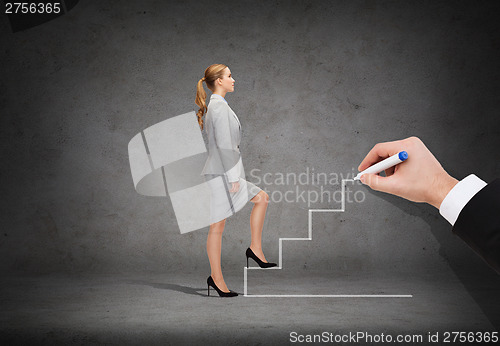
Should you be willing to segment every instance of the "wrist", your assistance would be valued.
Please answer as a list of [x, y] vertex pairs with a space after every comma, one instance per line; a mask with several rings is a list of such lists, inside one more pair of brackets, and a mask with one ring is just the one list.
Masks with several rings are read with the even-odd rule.
[[428, 203], [439, 209], [443, 200], [458, 182], [458, 180], [454, 178], [444, 171], [443, 173], [437, 176], [436, 177], [433, 184], [431, 184], [430, 189], [431, 197]]

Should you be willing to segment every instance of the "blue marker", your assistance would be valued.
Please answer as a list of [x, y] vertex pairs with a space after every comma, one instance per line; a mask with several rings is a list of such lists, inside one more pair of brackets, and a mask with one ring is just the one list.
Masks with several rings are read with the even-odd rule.
[[359, 180], [362, 175], [372, 173], [376, 174], [400, 163], [405, 161], [408, 157], [408, 155], [406, 151], [401, 151], [399, 153], [389, 157], [382, 161], [366, 169], [358, 174], [354, 179], [355, 180]]

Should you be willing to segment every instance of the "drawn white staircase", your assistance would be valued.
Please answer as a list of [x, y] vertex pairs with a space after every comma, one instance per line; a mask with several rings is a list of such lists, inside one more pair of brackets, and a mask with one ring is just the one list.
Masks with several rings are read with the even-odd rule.
[[308, 238], [279, 238], [279, 262], [277, 267], [268, 268], [252, 267], [244, 267], [244, 297], [269, 298], [276, 298], [280, 297], [293, 298], [308, 298], [312, 297], [329, 298], [411, 298], [414, 296], [410, 294], [386, 294], [388, 295], [380, 294], [342, 294], [328, 295], [296, 294], [291, 295], [289, 294], [277, 294], [255, 295], [248, 294], [248, 270], [279, 270], [283, 269], [283, 259], [282, 257], [283, 241], [297, 241], [312, 240], [312, 214], [318, 212], [322, 213], [327, 212], [345, 212], [345, 188], [346, 182], [355, 182], [351, 179], [343, 179], [341, 183], [341, 209], [308, 209]]

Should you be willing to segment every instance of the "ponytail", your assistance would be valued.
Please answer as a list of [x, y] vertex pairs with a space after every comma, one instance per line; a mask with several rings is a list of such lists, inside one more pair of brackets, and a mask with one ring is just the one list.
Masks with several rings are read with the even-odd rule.
[[206, 78], [204, 76], [197, 84], [197, 93], [196, 95], [195, 102], [200, 108], [197, 113], [198, 121], [201, 130], [203, 130], [203, 120], [202, 118], [204, 114], [207, 110], [206, 101], [206, 93], [203, 87], [203, 82]]

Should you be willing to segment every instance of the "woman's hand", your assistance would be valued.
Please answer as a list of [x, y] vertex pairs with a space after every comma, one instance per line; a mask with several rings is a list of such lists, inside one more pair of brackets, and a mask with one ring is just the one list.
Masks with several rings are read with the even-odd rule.
[[229, 191], [230, 193], [237, 192], [238, 192], [240, 187], [240, 183], [238, 182], [231, 182], [232, 186], [230, 190]]

